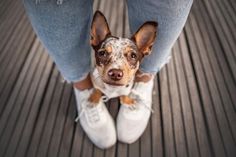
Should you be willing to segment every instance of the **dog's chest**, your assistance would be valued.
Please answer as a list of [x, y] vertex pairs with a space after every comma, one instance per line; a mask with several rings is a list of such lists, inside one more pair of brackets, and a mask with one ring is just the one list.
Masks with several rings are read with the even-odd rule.
[[104, 83], [100, 77], [99, 76], [98, 72], [96, 68], [94, 68], [91, 74], [91, 79], [93, 83], [94, 87], [98, 89], [109, 98], [120, 97], [118, 96], [124, 95], [128, 95], [130, 92], [133, 85], [133, 81], [131, 82], [126, 86], [112, 86]]

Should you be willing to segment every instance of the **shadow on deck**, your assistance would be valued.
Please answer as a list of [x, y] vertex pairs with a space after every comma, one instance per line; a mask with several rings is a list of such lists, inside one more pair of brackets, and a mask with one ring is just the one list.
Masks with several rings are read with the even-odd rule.
[[[120, 157], [136, 157], [141, 156], [146, 157], [177, 156], [181, 157], [185, 156], [208, 157], [213, 156], [226, 157], [236, 157], [236, 46], [236, 2], [232, 0], [196, 0], [183, 31], [173, 48], [172, 59], [159, 73], [155, 82], [155, 89], [153, 93], [153, 106], [155, 111], [143, 136], [136, 142], [130, 145], [118, 143], [113, 147], [104, 151], [95, 147], [83, 132], [79, 124], [74, 122], [76, 114], [74, 97], [71, 85], [63, 82], [61, 77], [51, 60], [35, 35], [24, 12], [21, 1], [8, 0], [0, 2], [0, 85], [0, 157], [7, 157], [13, 156], [20, 157], [56, 157], [80, 156], [87, 157], [93, 156]], [[127, 36], [129, 32], [127, 15], [123, 14], [126, 10], [123, 1], [108, 0], [106, 1], [95, 1], [94, 8], [103, 11], [108, 18], [112, 32], [119, 36]], [[114, 99], [107, 104], [111, 113], [115, 119], [118, 109], [118, 101]], [[111, 9], [106, 11], [105, 5]], [[116, 27], [118, 22], [120, 26]]]

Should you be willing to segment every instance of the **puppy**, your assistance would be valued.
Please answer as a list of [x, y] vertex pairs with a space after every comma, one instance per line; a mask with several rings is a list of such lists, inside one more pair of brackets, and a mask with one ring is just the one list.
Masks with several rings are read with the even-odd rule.
[[135, 80], [135, 75], [139, 68], [141, 62], [143, 58], [151, 53], [151, 50], [157, 34], [157, 22], [151, 21], [145, 22], [137, 31], [131, 38], [126, 38], [116, 37], [111, 34], [108, 24], [104, 15], [100, 12], [96, 11], [93, 18], [91, 26], [91, 40], [90, 42], [95, 52], [95, 59], [96, 63], [94, 68], [90, 74], [91, 79], [95, 89], [88, 100], [95, 104], [99, 102], [100, 99], [104, 94], [107, 99], [116, 97], [120, 97], [120, 101], [126, 104], [133, 104], [134, 100], [128, 96], [131, 90]]

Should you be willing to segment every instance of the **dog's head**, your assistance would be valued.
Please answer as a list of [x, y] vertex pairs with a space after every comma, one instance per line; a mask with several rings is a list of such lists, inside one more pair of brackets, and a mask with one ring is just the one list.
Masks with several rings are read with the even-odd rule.
[[151, 49], [156, 37], [157, 31], [157, 22], [149, 21], [143, 24], [134, 35], [130, 38], [120, 38], [112, 36], [107, 22], [104, 16], [101, 12], [97, 11], [94, 15], [91, 27], [91, 44], [95, 52], [96, 67], [98, 70], [100, 76], [104, 82], [111, 85], [115, 85], [120, 86], [127, 85], [134, 77], [139, 67], [141, 61], [143, 57], [151, 53]]

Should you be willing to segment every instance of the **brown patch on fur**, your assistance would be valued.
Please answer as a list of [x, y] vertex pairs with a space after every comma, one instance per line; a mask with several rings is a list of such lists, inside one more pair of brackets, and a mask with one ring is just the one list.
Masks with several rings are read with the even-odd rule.
[[112, 47], [111, 46], [107, 46], [106, 48], [105, 46], [105, 50], [109, 53], [113, 52], [112, 51]]
[[97, 89], [96, 88], [90, 96], [88, 100], [89, 101], [95, 104], [99, 103], [99, 101], [102, 95], [102, 92], [99, 90]]
[[120, 96], [120, 100], [122, 104], [133, 105], [135, 102], [135, 100], [127, 96]]
[[134, 49], [129, 46], [125, 48], [124, 53], [125, 54], [126, 54], [133, 50]]

